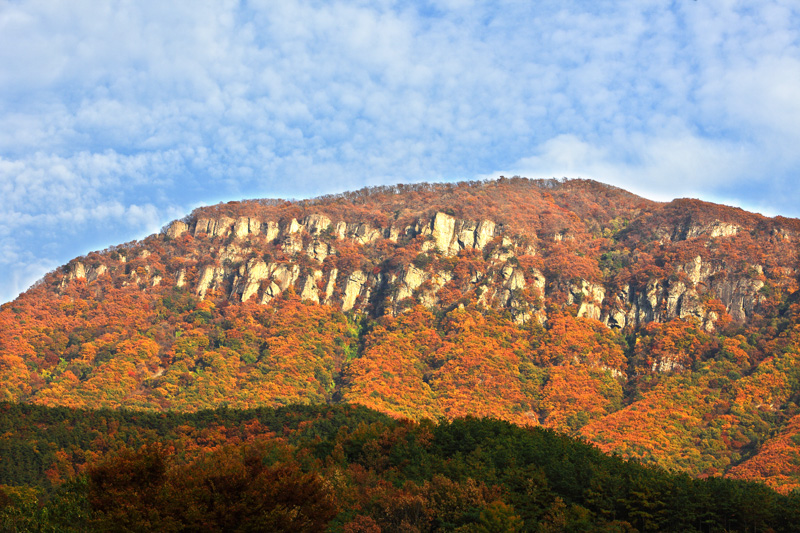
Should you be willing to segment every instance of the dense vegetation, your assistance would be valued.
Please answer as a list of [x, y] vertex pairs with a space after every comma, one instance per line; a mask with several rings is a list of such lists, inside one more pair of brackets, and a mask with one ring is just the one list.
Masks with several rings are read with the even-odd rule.
[[[493, 182], [385, 187], [300, 202], [246, 201], [201, 208], [184, 220], [181, 232], [166, 232], [80, 258], [52, 273], [18, 299], [0, 307], [0, 401], [76, 409], [129, 409], [148, 417], [209, 410], [349, 403], [415, 422], [471, 416], [496, 418], [524, 427], [541, 426], [584, 439], [606, 452], [698, 478], [720, 477], [762, 481], [785, 495], [800, 487], [800, 317], [797, 259], [800, 222], [692, 200], [656, 203], [596, 182], [506, 179]], [[431, 221], [439, 217], [462, 224], [490, 220], [496, 229], [482, 246], [444, 250], [435, 244]], [[69, 480], [77, 467], [114, 448], [101, 435], [117, 431], [101, 424], [95, 447], [20, 469]], [[256, 279], [251, 298], [243, 302], [244, 286], [257, 266], [272, 277]], [[329, 218], [329, 225], [291, 230], [313, 216]], [[346, 311], [347, 287], [368, 278], [373, 285], [361, 284]], [[255, 222], [275, 231], [249, 232]], [[128, 443], [135, 451], [145, 440]], [[412, 273], [420, 284], [407, 284]]]
[[[710, 334], [689, 320], [647, 325], [636, 337], [627, 337], [590, 319], [552, 312], [545, 328], [533, 323], [518, 327], [501, 313], [466, 306], [436, 315], [420, 306], [398, 316], [371, 320], [343, 314], [332, 307], [302, 303], [296, 296], [283, 298], [268, 306], [249, 304], [226, 305], [221, 308], [176, 288], [149, 304], [133, 291], [109, 291], [104, 305], [87, 305], [78, 291], [34, 303], [14, 302], [17, 312], [27, 317], [24, 326], [33, 340], [27, 360], [17, 357], [16, 375], [6, 370], [3, 386], [38, 392], [22, 397], [35, 404], [83, 408], [175, 409], [193, 411], [224, 405], [234, 408], [343, 401], [357, 403], [399, 417], [414, 419], [475, 415], [501, 418], [523, 425], [542, 425], [587, 438], [604, 450], [695, 475], [729, 474], [752, 479], [765, 479], [784, 492], [799, 486], [797, 404], [800, 393], [800, 329], [789, 314], [783, 321], [747, 330], [736, 326]], [[652, 373], [653, 361], [680, 354], [685, 370]], [[58, 325], [60, 320], [81, 324], [71, 329]], [[764, 448], [773, 462], [757, 456]]]
[[146, 413], [115, 410], [87, 411], [0, 403], [0, 457], [0, 523], [5, 530], [262, 531], [505, 531], [797, 531], [800, 523], [800, 495], [782, 496], [759, 484], [715, 478], [700, 480], [608, 456], [588, 445], [549, 430], [519, 427], [499, 420], [468, 418], [437, 422], [397, 420], [359, 406], [265, 408], [243, 411], [225, 409], [192, 413]]

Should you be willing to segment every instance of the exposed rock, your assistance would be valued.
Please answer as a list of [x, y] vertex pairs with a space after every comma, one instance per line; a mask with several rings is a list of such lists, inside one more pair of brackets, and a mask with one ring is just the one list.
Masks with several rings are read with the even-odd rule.
[[587, 302], [585, 301], [580, 304], [577, 314], [578, 317], [583, 317], [590, 318], [596, 320], [601, 320], [601, 309], [599, 305], [593, 302]]
[[686, 285], [679, 281], [677, 281], [669, 284], [665, 305], [665, 310], [666, 316], [671, 317], [679, 316], [681, 311], [680, 304], [682, 303], [683, 297], [687, 290]]
[[171, 239], [175, 239], [179, 237], [188, 231], [189, 227], [186, 223], [176, 220], [169, 224], [165, 232], [166, 236]]
[[706, 318], [706, 310], [697, 291], [693, 289], [688, 289], [681, 294], [678, 306], [677, 316], [682, 319], [691, 318], [695, 318], [703, 322]]
[[329, 254], [330, 256], [331, 250], [329, 244], [323, 241], [315, 240], [311, 242], [306, 250], [306, 254], [314, 259], [319, 262], [322, 263]]
[[198, 218], [196, 222], [194, 232], [194, 236], [198, 236], [199, 234], [203, 233], [210, 234], [210, 228], [213, 229], [213, 223], [212, 219], [202, 218]]
[[446, 256], [453, 255], [450, 245], [453, 240], [455, 227], [455, 218], [442, 212], [437, 212], [434, 217], [431, 227], [431, 234], [433, 238], [434, 245], [440, 250], [442, 254]]
[[662, 226], [655, 229], [654, 233], [660, 242], [679, 241], [704, 236], [711, 238], [732, 236], [737, 234], [742, 227], [738, 225], [717, 220], [713, 222], [705, 224], [700, 224], [694, 221], [674, 226]]
[[706, 314], [706, 319], [703, 323], [704, 329], [708, 332], [713, 332], [715, 328], [715, 323], [719, 318], [716, 312], [712, 311], [708, 311]]
[[423, 253], [427, 253], [432, 251], [436, 249], [435, 241], [431, 240], [426, 240], [428, 241], [423, 242], [420, 248], [420, 252]]
[[718, 221], [713, 222], [713, 223], [705, 225], [695, 225], [691, 227], [686, 231], [685, 238], [693, 238], [702, 235], [706, 235], [711, 238], [720, 237], [726, 237], [736, 235], [741, 228], [737, 225]]
[[504, 290], [501, 292], [500, 305], [505, 306], [514, 306], [514, 292], [524, 289], [526, 284], [524, 275], [519, 269], [515, 269], [512, 265], [507, 265], [502, 269], [501, 274], [504, 280], [503, 285]]
[[646, 285], [643, 291], [637, 293], [631, 290], [630, 297], [631, 306], [627, 318], [627, 323], [637, 326], [647, 322], [657, 321], [661, 321], [661, 314], [659, 304], [662, 286], [659, 280], [655, 279], [650, 279]]
[[461, 220], [460, 220], [456, 222], [455, 238], [455, 242], [451, 243], [451, 247], [456, 254], [460, 249], [471, 248], [475, 248], [475, 242], [477, 224]]
[[332, 233], [339, 239], [344, 239], [349, 238], [359, 244], [366, 244], [377, 240], [383, 237], [383, 231], [372, 227], [368, 224], [364, 223], [347, 223], [339, 220], [333, 227]]
[[760, 289], [764, 287], [764, 282], [758, 279], [736, 278], [726, 277], [720, 280], [712, 282], [712, 288], [719, 298], [726, 306], [728, 312], [735, 321], [742, 322], [749, 316], [753, 314], [757, 306], [761, 301]]
[[580, 285], [570, 284], [567, 304], [573, 304], [576, 300], [580, 302], [577, 314], [578, 317], [585, 317], [597, 320], [601, 320], [601, 305], [605, 297], [605, 288], [600, 285], [583, 280], [582, 279]]
[[218, 253], [218, 259], [219, 263], [226, 265], [239, 262], [247, 255], [250, 250], [249, 248], [241, 248], [235, 241], [221, 247]]
[[333, 232], [335, 236], [339, 239], [345, 239], [347, 235], [347, 223], [343, 221], [336, 222]]
[[512, 257], [514, 257], [514, 245], [513, 241], [509, 238], [504, 236], [501, 241], [499, 246], [492, 252], [490, 259], [499, 262], [504, 262], [508, 261]]
[[240, 270], [240, 275], [235, 283], [233, 294], [240, 291], [242, 295], [242, 301], [246, 301], [256, 295], [260, 288], [264, 288], [260, 303], [266, 304], [289, 287], [294, 285], [299, 277], [300, 269], [298, 265], [294, 264], [289, 265], [285, 264], [266, 263], [258, 259], [253, 259], [247, 262], [247, 266]]
[[462, 249], [469, 248], [477, 248], [482, 250], [494, 237], [495, 231], [495, 224], [490, 221], [482, 221], [478, 223], [458, 219], [438, 211], [428, 225], [417, 224], [416, 232], [423, 235], [430, 235], [432, 240], [424, 246], [423, 251], [431, 250], [436, 247], [444, 256], [454, 256]]
[[[199, 273], [196, 291], [202, 298], [211, 289], [230, 283], [232, 296], [248, 302], [259, 295], [264, 303], [292, 286], [304, 300], [332, 303], [339, 273], [335, 268], [327, 274], [323, 291], [321, 271], [301, 278], [298, 265], [269, 264], [252, 256], [261, 254], [254, 240], [246, 248], [241, 241], [248, 236], [262, 234], [267, 242], [278, 243], [288, 256], [304, 254], [321, 264], [335, 251], [323, 233], [364, 245], [383, 238], [396, 243], [402, 236], [429, 236], [422, 246], [422, 252], [438, 248], [444, 256], [454, 256], [464, 249], [493, 247], [485, 267], [472, 272], [457, 290], [469, 291], [491, 279], [500, 279], [500, 284], [477, 287], [475, 293], [481, 305], [509, 308], [517, 321], [545, 320], [544, 310], [531, 302], [530, 293], [546, 296], [546, 279], [539, 270], [524, 270], [509, 262], [518, 254], [534, 255], [538, 251], [528, 238], [512, 238], [490, 220], [472, 221], [458, 219], [440, 211], [428, 219], [418, 219], [414, 225], [375, 228], [364, 222], [333, 221], [326, 215], [315, 213], [300, 219], [292, 219], [281, 228], [278, 223], [245, 216], [234, 219], [225, 216], [197, 219], [193, 233], [214, 236], [230, 235], [234, 237], [215, 251], [216, 266], [205, 266]], [[651, 321], [666, 321], [676, 317], [699, 319], [707, 327], [713, 327], [714, 316], [705, 309], [709, 297], [721, 299], [735, 320], [742, 321], [756, 312], [761, 299], [759, 291], [764, 285], [763, 268], [757, 264], [745, 275], [731, 274], [725, 265], [698, 256], [678, 266], [669, 280], [652, 278], [634, 290], [628, 287], [616, 292], [607, 303], [604, 285], [584, 281], [570, 284], [563, 280], [554, 280], [554, 287], [566, 287], [567, 304], [578, 303], [577, 315], [597, 319], [614, 328], [635, 327]], [[385, 286], [397, 287], [385, 305], [390, 313], [399, 301], [412, 297], [426, 306], [437, 305], [437, 292], [452, 280], [450, 272], [426, 272], [413, 265], [401, 271], [383, 271], [368, 275], [358, 270], [343, 278], [340, 296], [343, 310], [350, 310], [369, 299], [372, 290]], [[742, 229], [737, 225], [717, 221], [704, 225], [673, 226], [667, 240], [706, 236], [710, 238], [732, 236]], [[105, 266], [94, 271], [75, 261], [69, 268], [62, 284], [81, 277], [91, 282], [107, 271]], [[174, 221], [163, 231], [168, 239], [174, 239], [192, 229], [183, 221]], [[185, 286], [186, 270], [176, 272], [176, 285]], [[576, 238], [571, 234], [557, 234], [562, 238]], [[787, 277], [796, 276], [793, 270]]]
[[367, 303], [371, 297], [372, 291], [373, 286], [380, 285], [382, 282], [382, 275], [379, 273], [375, 275], [368, 276], [363, 289], [361, 298], [363, 303]]
[[529, 322], [534, 316], [529, 312], [525, 310], [521, 310], [513, 313], [513, 318], [514, 322], [518, 325], [523, 325]]
[[791, 240], [791, 235], [786, 229], [777, 227], [771, 230], [770, 234], [774, 237], [780, 240]]
[[235, 220], [227, 216], [223, 216], [218, 219], [215, 226], [213, 234], [215, 236], [223, 236], [227, 235], [232, 228], [235, 222]]
[[477, 284], [483, 279], [484, 275], [482, 272], [475, 270], [471, 275], [469, 280], [472, 285]]
[[105, 265], [101, 264], [93, 268], [89, 268], [86, 275], [87, 282], [92, 282], [107, 272], [109, 270]]
[[659, 361], [654, 361], [651, 370], [654, 372], [665, 373], [663, 372], [679, 371], [684, 369], [683, 365], [673, 358], [669, 357], [665, 357], [658, 360]]
[[537, 269], [532, 269], [530, 282], [534, 287], [538, 289], [541, 296], [544, 296], [545, 292], [546, 283], [546, 279], [543, 273]]
[[259, 234], [261, 229], [261, 222], [255, 218], [245, 217], [239, 217], [234, 224], [233, 231], [234, 237], [240, 239], [252, 234]]
[[421, 293], [418, 300], [420, 304], [426, 307], [434, 307], [438, 303], [438, 299], [436, 296], [434, 291], [426, 291]]
[[209, 265], [203, 267], [195, 292], [202, 300], [209, 290], [213, 290], [221, 286], [224, 278], [224, 270], [220, 267]]
[[257, 259], [251, 259], [247, 264], [245, 268], [245, 278], [242, 283], [236, 285], [243, 285], [240, 287], [235, 287], [234, 290], [240, 289], [241, 293], [241, 301], [245, 302], [257, 293], [262, 281], [269, 278], [271, 271], [270, 267], [264, 261]]
[[83, 262], [75, 261], [68, 265], [66, 274], [61, 278], [60, 287], [63, 288], [70, 282], [79, 279], [85, 279], [89, 283], [96, 281], [99, 277], [108, 272], [108, 268], [102, 264], [92, 267], [93, 266], [87, 267]]
[[324, 293], [325, 295], [324, 299], [324, 303], [329, 304], [335, 288], [336, 279], [338, 272], [337, 268], [332, 268], [328, 275], [328, 280], [326, 284]]
[[319, 302], [319, 294], [317, 286], [317, 282], [322, 276], [322, 271], [314, 271], [313, 273], [306, 276], [300, 295], [301, 300], [311, 301], [318, 304]]
[[280, 229], [278, 224], [273, 221], [269, 221], [262, 225], [261, 229], [267, 240], [268, 241], [273, 241], [279, 237], [280, 233]]
[[360, 244], [365, 244], [376, 241], [382, 237], [382, 233], [378, 230], [365, 223], [361, 223], [352, 227], [348, 227], [348, 236]]
[[427, 277], [424, 271], [417, 268], [413, 265], [409, 265], [407, 269], [403, 274], [395, 297], [395, 301], [400, 301], [406, 298], [412, 297], [415, 290], [426, 281]]
[[81, 262], [75, 262], [70, 265], [68, 276], [69, 280], [78, 279], [86, 279], [86, 270], [85, 265]]
[[303, 222], [309, 234], [317, 236], [331, 226], [332, 223], [330, 219], [326, 216], [318, 214], [307, 215]]
[[[697, 256], [692, 260], [677, 267], [676, 271], [685, 273], [690, 285], [678, 279], [666, 283], [656, 279], [649, 280], [645, 288], [637, 293], [631, 293], [624, 303], [630, 305], [626, 318], [626, 323], [637, 326], [651, 321], [662, 322], [678, 317], [683, 318], [695, 318], [701, 321], [706, 329], [713, 329], [713, 321], [720, 318], [708, 312], [703, 302], [709, 297], [701, 298], [700, 293], [707, 293], [722, 302], [733, 319], [739, 322], [743, 322], [756, 311], [762, 299], [759, 292], [765, 283], [757, 276], [762, 276], [763, 268], [759, 265], [752, 265], [751, 276], [727, 272], [724, 265], [716, 265]], [[612, 323], [610, 317], [605, 317], [610, 326], [621, 323], [617, 316]]]
[[265, 304], [269, 303], [271, 300], [279, 295], [281, 291], [280, 287], [274, 282], [270, 282], [265, 288], [260, 303]]
[[474, 246], [482, 251], [490, 241], [494, 238], [496, 226], [494, 222], [487, 220], [483, 220], [478, 223], [475, 233], [475, 242]]
[[201, 233], [206, 233], [209, 237], [222, 236], [226, 235], [235, 223], [235, 220], [227, 216], [223, 216], [218, 219], [213, 219], [199, 218], [196, 224], [194, 234], [196, 236]]
[[245, 237], [250, 233], [249, 228], [249, 219], [245, 217], [239, 217], [234, 224], [233, 229], [233, 235], [235, 239], [241, 239]]
[[292, 218], [286, 229], [286, 233], [289, 235], [300, 233], [303, 229], [303, 227], [296, 219]]
[[295, 232], [290, 232], [286, 237], [282, 244], [282, 248], [285, 253], [290, 256], [293, 256], [303, 251], [303, 242], [302, 237], [299, 233]]
[[713, 226], [709, 232], [709, 236], [713, 238], [716, 237], [724, 237], [733, 236], [737, 234], [741, 228], [740, 226], [734, 224], [726, 223], [719, 222]]
[[358, 270], [352, 273], [347, 279], [344, 290], [342, 305], [342, 311], [346, 312], [353, 309], [357, 298], [360, 294], [367, 280], [367, 276], [362, 271]]
[[103, 264], [99, 264], [93, 267], [91, 266], [87, 267], [83, 262], [78, 261], [74, 261], [68, 265], [66, 274], [61, 278], [60, 287], [63, 288], [70, 282], [79, 279], [85, 279], [89, 283], [96, 281], [99, 277], [108, 272], [108, 268]]
[[608, 327], [616, 329], [623, 329], [626, 325], [626, 316], [624, 312], [617, 308], [611, 311], [607, 317], [605, 318], [604, 322]]
[[694, 259], [678, 267], [679, 271], [683, 270], [689, 279], [694, 284], [703, 283], [711, 276], [718, 271], [709, 263], [704, 263], [700, 256], [696, 256]]
[[491, 307], [491, 302], [494, 298], [496, 291], [489, 286], [481, 286], [476, 288], [477, 302], [479, 306], [487, 307]]
[[510, 265], [506, 265], [502, 271], [502, 275], [505, 280], [504, 286], [511, 290], [524, 289], [526, 284], [524, 274], [519, 270]]
[[273, 281], [277, 284], [281, 291], [285, 291], [289, 286], [293, 286], [299, 277], [300, 269], [299, 265], [295, 264], [281, 264], [276, 267], [272, 277]]

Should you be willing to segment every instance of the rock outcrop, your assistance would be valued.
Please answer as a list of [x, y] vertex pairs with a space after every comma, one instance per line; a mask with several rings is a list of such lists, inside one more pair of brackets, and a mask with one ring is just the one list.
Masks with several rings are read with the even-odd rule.
[[188, 232], [189, 228], [188, 224], [179, 220], [177, 220], [170, 223], [167, 227], [164, 232], [167, 237], [171, 239], [175, 239]]
[[423, 251], [437, 250], [447, 257], [455, 255], [462, 249], [473, 248], [483, 250], [494, 237], [496, 227], [494, 223], [490, 221], [475, 222], [457, 219], [444, 213], [438, 212], [428, 224], [418, 223], [414, 233], [431, 237], [431, 241], [424, 246]]
[[206, 294], [211, 290], [215, 290], [221, 287], [224, 279], [224, 269], [220, 267], [212, 265], [206, 265], [201, 271], [195, 292], [200, 298], [205, 298]]
[[582, 279], [579, 285], [571, 284], [567, 299], [568, 304], [578, 303], [579, 307], [577, 312], [577, 316], [591, 318], [595, 320], [601, 320], [602, 304], [605, 297], [605, 288], [598, 284], [588, 282]]
[[[761, 265], [751, 264], [746, 274], [731, 270], [723, 261], [698, 256], [673, 266], [671, 275], [618, 285], [596, 279], [547, 279], [539, 268], [521, 267], [518, 258], [536, 256], [536, 236], [517, 237], [491, 220], [469, 221], [438, 211], [428, 219], [418, 219], [412, 224], [378, 227], [368, 222], [335, 220], [324, 214], [314, 213], [282, 221], [264, 220], [251, 216], [200, 217], [192, 221], [173, 221], [162, 232], [166, 244], [190, 233], [210, 257], [200, 266], [187, 260], [169, 273], [125, 266], [127, 256], [146, 261], [147, 250], [118, 252], [118, 262], [87, 266], [81, 261], [70, 262], [61, 279], [60, 288], [78, 278], [90, 283], [105, 275], [116, 275], [127, 268], [122, 285], [158, 286], [168, 279], [181, 288], [192, 278], [193, 292], [203, 299], [212, 291], [222, 292], [234, 301], [267, 303], [290, 287], [305, 301], [340, 306], [344, 312], [355, 310], [379, 313], [399, 313], [413, 302], [432, 307], [442, 305], [441, 291], [446, 290], [449, 303], [457, 293], [484, 306], [508, 310], [517, 322], [546, 321], [545, 300], [551, 298], [564, 305], [574, 306], [577, 316], [600, 321], [612, 328], [635, 328], [649, 322], [663, 322], [677, 317], [697, 320], [710, 330], [719, 317], [717, 311], [709, 311], [708, 302], [717, 298], [735, 321], [744, 321], [758, 311], [765, 280]], [[394, 268], [378, 258], [368, 265], [341, 261], [339, 247], [362, 249], [383, 240], [382, 250], [418, 243], [420, 257], [428, 258]], [[662, 242], [695, 239], [733, 239], [743, 230], [740, 225], [718, 221], [702, 225], [690, 221], [677, 227], [656, 229]], [[465, 276], [453, 273], [453, 263], [464, 250], [478, 251], [482, 267]], [[577, 237], [563, 231], [560, 247]]]
[[341, 307], [344, 312], [349, 311], [354, 308], [357, 299], [365, 290], [365, 285], [369, 278], [360, 270], [356, 270], [349, 275], [346, 279]]
[[93, 266], [86, 266], [83, 262], [77, 261], [73, 261], [67, 266], [66, 273], [62, 278], [59, 287], [64, 288], [70, 282], [75, 280], [82, 279], [89, 283], [96, 281], [97, 279], [108, 272], [108, 268], [105, 264], [100, 264]]

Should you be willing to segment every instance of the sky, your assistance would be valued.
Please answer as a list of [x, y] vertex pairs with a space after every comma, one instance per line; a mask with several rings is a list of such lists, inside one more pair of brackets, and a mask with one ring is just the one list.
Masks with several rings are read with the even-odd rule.
[[383, 184], [472, 180], [505, 176], [592, 178], [659, 201], [688, 196], [734, 205], [769, 215], [800, 217], [800, 4], [795, 0], [480, 1], [462, 0], [400, 1], [323, 1], [3, 0], [0, 11], [0, 302], [9, 301], [49, 271], [79, 255], [149, 235], [201, 205], [248, 198], [305, 198]]

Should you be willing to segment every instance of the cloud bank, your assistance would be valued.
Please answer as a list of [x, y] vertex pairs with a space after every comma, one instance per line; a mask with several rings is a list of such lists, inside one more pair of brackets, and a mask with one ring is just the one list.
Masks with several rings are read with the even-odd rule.
[[800, 215], [797, 182], [800, 154], [800, 8], [791, 1], [686, 1], [598, 2], [357, 1], [49, 2], [29, 0], [0, 4], [0, 286], [0, 301], [10, 300], [48, 270], [90, 250], [144, 236], [197, 205], [247, 197], [306, 197], [384, 183], [472, 179], [502, 174], [536, 177], [592, 177], [659, 200], [688, 195], [729, 202], [771, 214]]

